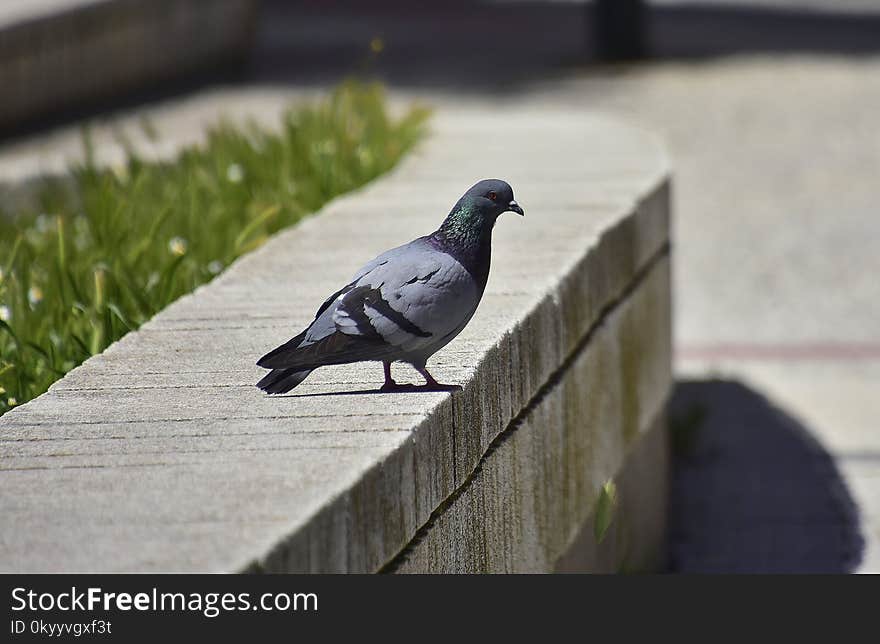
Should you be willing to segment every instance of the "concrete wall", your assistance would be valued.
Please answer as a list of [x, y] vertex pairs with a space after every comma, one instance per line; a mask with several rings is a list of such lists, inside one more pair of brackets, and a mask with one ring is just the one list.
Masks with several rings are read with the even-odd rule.
[[[659, 561], [664, 537], [668, 458], [663, 410], [670, 381], [670, 353], [669, 262], [662, 255], [640, 277], [629, 295], [617, 303], [538, 394], [490, 445], [472, 474], [440, 508], [388, 568], [400, 572], [510, 572], [651, 570]], [[592, 528], [599, 488], [608, 481], [622, 481], [625, 467], [631, 468], [612, 518], [614, 529], [598, 541]]]
[[[666, 453], [663, 410], [670, 387], [669, 188], [665, 156], [651, 134], [606, 117], [563, 110], [516, 108], [497, 102], [487, 105], [442, 105], [433, 116], [430, 137], [398, 170], [271, 239], [266, 245], [57, 382], [47, 394], [0, 417], [0, 570], [419, 572], [547, 571], [644, 569], [656, 562], [664, 534]], [[288, 397], [267, 397], [252, 386], [263, 372], [253, 362], [310, 321], [319, 303], [376, 253], [435, 229], [459, 195], [477, 179], [497, 175], [510, 181], [527, 216], [503, 215], [494, 232], [492, 276], [478, 313], [458, 338], [428, 363], [438, 380], [462, 384], [459, 393], [378, 394], [382, 367], [371, 363], [320, 369]], [[619, 505], [600, 544], [592, 526], [599, 491], [610, 480], [617, 484]], [[401, 367], [397, 379], [419, 378]]]
[[0, 5], [0, 86], [4, 91], [0, 103], [0, 129], [10, 128], [25, 121], [138, 89], [210, 65], [242, 58], [249, 46], [255, 19], [256, 0], [12, 0]]

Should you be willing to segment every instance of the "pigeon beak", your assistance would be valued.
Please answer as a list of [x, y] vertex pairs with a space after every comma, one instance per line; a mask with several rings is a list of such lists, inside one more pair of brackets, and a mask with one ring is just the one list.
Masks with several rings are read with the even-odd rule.
[[508, 211], [512, 211], [520, 215], [520, 216], [524, 216], [524, 212], [520, 205], [513, 199], [508, 206]]

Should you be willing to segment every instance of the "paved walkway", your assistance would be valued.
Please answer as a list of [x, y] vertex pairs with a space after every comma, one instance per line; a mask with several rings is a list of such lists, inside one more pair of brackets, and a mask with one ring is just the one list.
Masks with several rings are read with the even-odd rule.
[[674, 214], [677, 371], [684, 378], [739, 380], [798, 421], [832, 454], [861, 515], [865, 548], [859, 570], [880, 572], [880, 335], [880, 283], [876, 275], [879, 235], [880, 171], [880, 58], [859, 59], [804, 57], [773, 58], [752, 56], [699, 64], [660, 64], [612, 74], [596, 74], [543, 86], [546, 100], [585, 105], [633, 118], [662, 133], [669, 144], [675, 170]]

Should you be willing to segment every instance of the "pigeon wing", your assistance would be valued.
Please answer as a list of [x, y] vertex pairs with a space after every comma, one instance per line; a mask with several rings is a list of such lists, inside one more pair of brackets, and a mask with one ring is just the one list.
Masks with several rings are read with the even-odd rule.
[[[312, 323], [303, 331], [288, 341], [261, 357], [257, 364], [263, 368], [278, 369], [298, 368], [307, 363], [315, 363], [314, 367], [331, 362], [320, 362], [324, 359], [340, 361], [379, 359], [375, 355], [387, 352], [394, 345], [388, 345], [375, 334], [366, 334], [359, 339], [356, 334], [341, 334], [334, 321], [334, 316], [343, 296], [353, 290], [364, 276], [387, 264], [399, 255], [407, 256], [409, 247], [422, 240], [417, 240], [408, 244], [388, 250], [361, 267], [355, 274], [351, 282], [327, 298], [319, 308]], [[350, 301], [353, 305], [356, 300], [354, 296]]]
[[463, 327], [476, 308], [481, 294], [470, 274], [450, 255], [432, 249], [398, 256], [361, 276], [351, 290], [341, 295], [332, 317], [337, 328], [343, 334], [378, 339], [397, 348], [403, 353], [420, 353], [434, 346], [438, 348]]
[[366, 360], [395, 360], [414, 353], [431, 353], [454, 337], [471, 317], [482, 295], [468, 272], [450, 255], [435, 250], [420, 239], [380, 255], [357, 272], [353, 281], [329, 297], [319, 309], [312, 324], [302, 333], [263, 357], [258, 364], [263, 367], [309, 369], [324, 365]]

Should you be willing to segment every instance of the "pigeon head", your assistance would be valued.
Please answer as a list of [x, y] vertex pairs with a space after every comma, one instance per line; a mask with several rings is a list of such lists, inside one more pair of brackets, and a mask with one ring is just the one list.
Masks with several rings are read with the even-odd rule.
[[512, 189], [508, 183], [495, 179], [487, 179], [479, 182], [473, 186], [458, 200], [434, 236], [446, 244], [454, 246], [468, 246], [488, 243], [491, 238], [491, 232], [498, 216], [505, 212], [510, 211], [523, 215], [523, 210], [514, 199]]
[[498, 216], [505, 212], [515, 212], [522, 216], [524, 212], [514, 199], [513, 190], [507, 182], [497, 179], [487, 179], [478, 182], [467, 191], [458, 202], [453, 210], [460, 210], [468, 212], [470, 216], [476, 219], [486, 220], [493, 223]]

